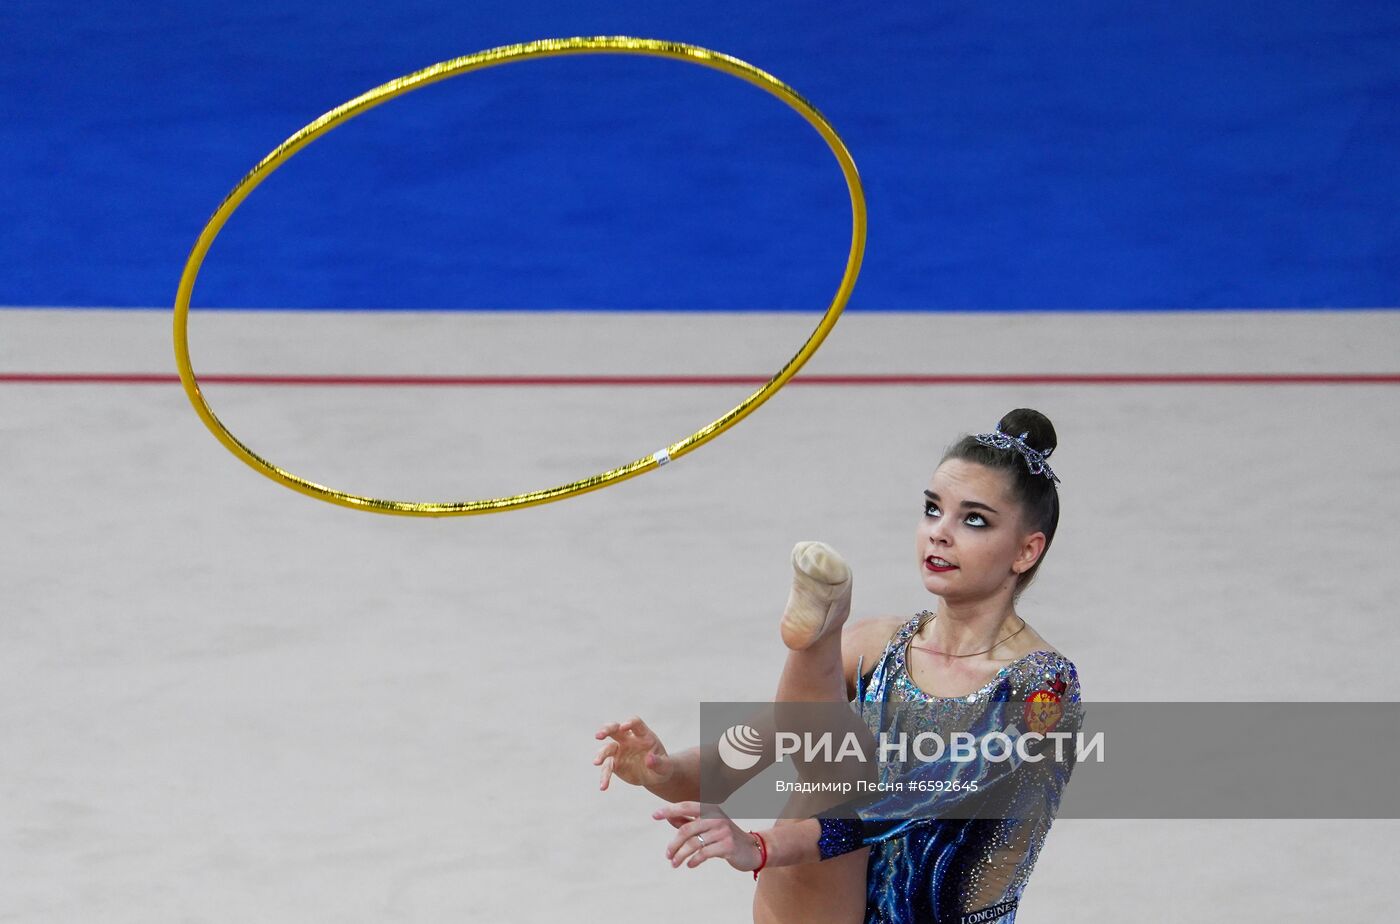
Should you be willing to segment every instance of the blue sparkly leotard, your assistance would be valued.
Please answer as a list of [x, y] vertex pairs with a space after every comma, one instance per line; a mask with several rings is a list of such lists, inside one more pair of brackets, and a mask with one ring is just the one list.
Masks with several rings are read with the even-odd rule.
[[[824, 859], [869, 845], [865, 924], [1010, 924], [1055, 813], [1073, 761], [970, 761], [955, 768], [946, 761], [899, 764], [893, 754], [881, 767], [881, 781], [931, 775], [944, 779], [978, 780], [978, 797], [965, 789], [901, 797], [895, 812], [895, 796], [870, 800], [841, 817], [821, 817], [820, 852]], [[1009, 718], [1019, 725], [1016, 731], [1076, 731], [1083, 717], [1076, 666], [1060, 653], [1037, 649], [1005, 667], [984, 688], [964, 697], [937, 697], [924, 693], [910, 679], [906, 665], [907, 646], [926, 614], [920, 613], [898, 629], [871, 674], [861, 676], [853, 705], [874, 733], [897, 731], [911, 737], [928, 730], [946, 737], [956, 730], [977, 730], [984, 719], [1003, 730]], [[1050, 727], [1032, 724], [1031, 708], [1023, 700], [1058, 704]], [[997, 809], [978, 809], [977, 798]], [[944, 811], [957, 802], [959, 812]]]

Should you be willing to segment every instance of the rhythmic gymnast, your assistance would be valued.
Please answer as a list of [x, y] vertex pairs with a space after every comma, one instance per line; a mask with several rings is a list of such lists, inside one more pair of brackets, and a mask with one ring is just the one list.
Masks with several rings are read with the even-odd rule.
[[[775, 699], [777, 703], [818, 702], [852, 703], [873, 732], [886, 714], [915, 716], [909, 735], [927, 728], [929, 715], [954, 723], [992, 714], [991, 704], [1015, 703], [1033, 729], [1073, 730], [1082, 716], [1076, 666], [1016, 613], [1015, 602], [1036, 573], [1055, 534], [1059, 509], [1057, 479], [1045, 460], [1056, 446], [1055, 430], [1043, 414], [1023, 407], [1004, 415], [994, 432], [965, 436], [947, 450], [926, 489], [915, 543], [923, 586], [940, 600], [934, 612], [849, 621], [852, 575], [842, 558], [822, 543], [800, 543], [793, 551], [794, 579], [779, 629], [788, 652]], [[652, 816], [677, 828], [665, 852], [674, 868], [723, 857], [734, 869], [755, 872], [754, 924], [933, 924], [1011, 924], [1073, 763], [1010, 761], [984, 780], [984, 796], [999, 793], [1013, 810], [990, 817], [941, 817], [933, 813], [961, 798], [944, 792], [930, 799], [928, 815], [881, 816], [877, 808], [837, 817], [787, 812], [769, 829], [746, 833], [715, 804], [699, 802], [701, 767], [715, 773], [714, 747], [669, 755], [657, 736], [639, 716], [598, 729], [602, 790], [614, 776], [667, 800]]]

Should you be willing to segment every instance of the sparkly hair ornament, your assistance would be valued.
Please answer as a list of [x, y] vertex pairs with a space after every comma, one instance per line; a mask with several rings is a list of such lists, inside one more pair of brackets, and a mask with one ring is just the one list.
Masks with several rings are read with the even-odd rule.
[[1042, 474], [1056, 484], [1060, 484], [1060, 479], [1054, 474], [1046, 461], [1053, 451], [1053, 448], [1043, 453], [1029, 446], [1025, 441], [1030, 431], [1023, 432], [1018, 438], [1002, 432], [995, 426], [993, 432], [976, 434], [974, 438], [979, 443], [1001, 449], [1015, 449], [1025, 457], [1031, 474]]

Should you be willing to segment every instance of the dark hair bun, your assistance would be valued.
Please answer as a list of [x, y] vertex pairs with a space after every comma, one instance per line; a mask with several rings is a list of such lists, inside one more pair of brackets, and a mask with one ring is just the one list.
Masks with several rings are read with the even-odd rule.
[[1047, 456], [1057, 447], [1057, 438], [1055, 430], [1048, 417], [1033, 409], [1026, 408], [1017, 408], [1004, 415], [998, 424], [998, 430], [1017, 438], [1023, 433], [1028, 433], [1025, 439], [1027, 445]]

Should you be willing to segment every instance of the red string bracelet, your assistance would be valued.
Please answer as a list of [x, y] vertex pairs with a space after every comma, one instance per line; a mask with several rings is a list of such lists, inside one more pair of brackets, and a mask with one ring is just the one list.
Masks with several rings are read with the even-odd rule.
[[759, 876], [759, 872], [766, 864], [768, 857], [768, 853], [765, 841], [757, 832], [749, 831], [757, 840], [761, 855], [760, 863], [758, 867], [753, 871], [754, 879], [757, 880]]

